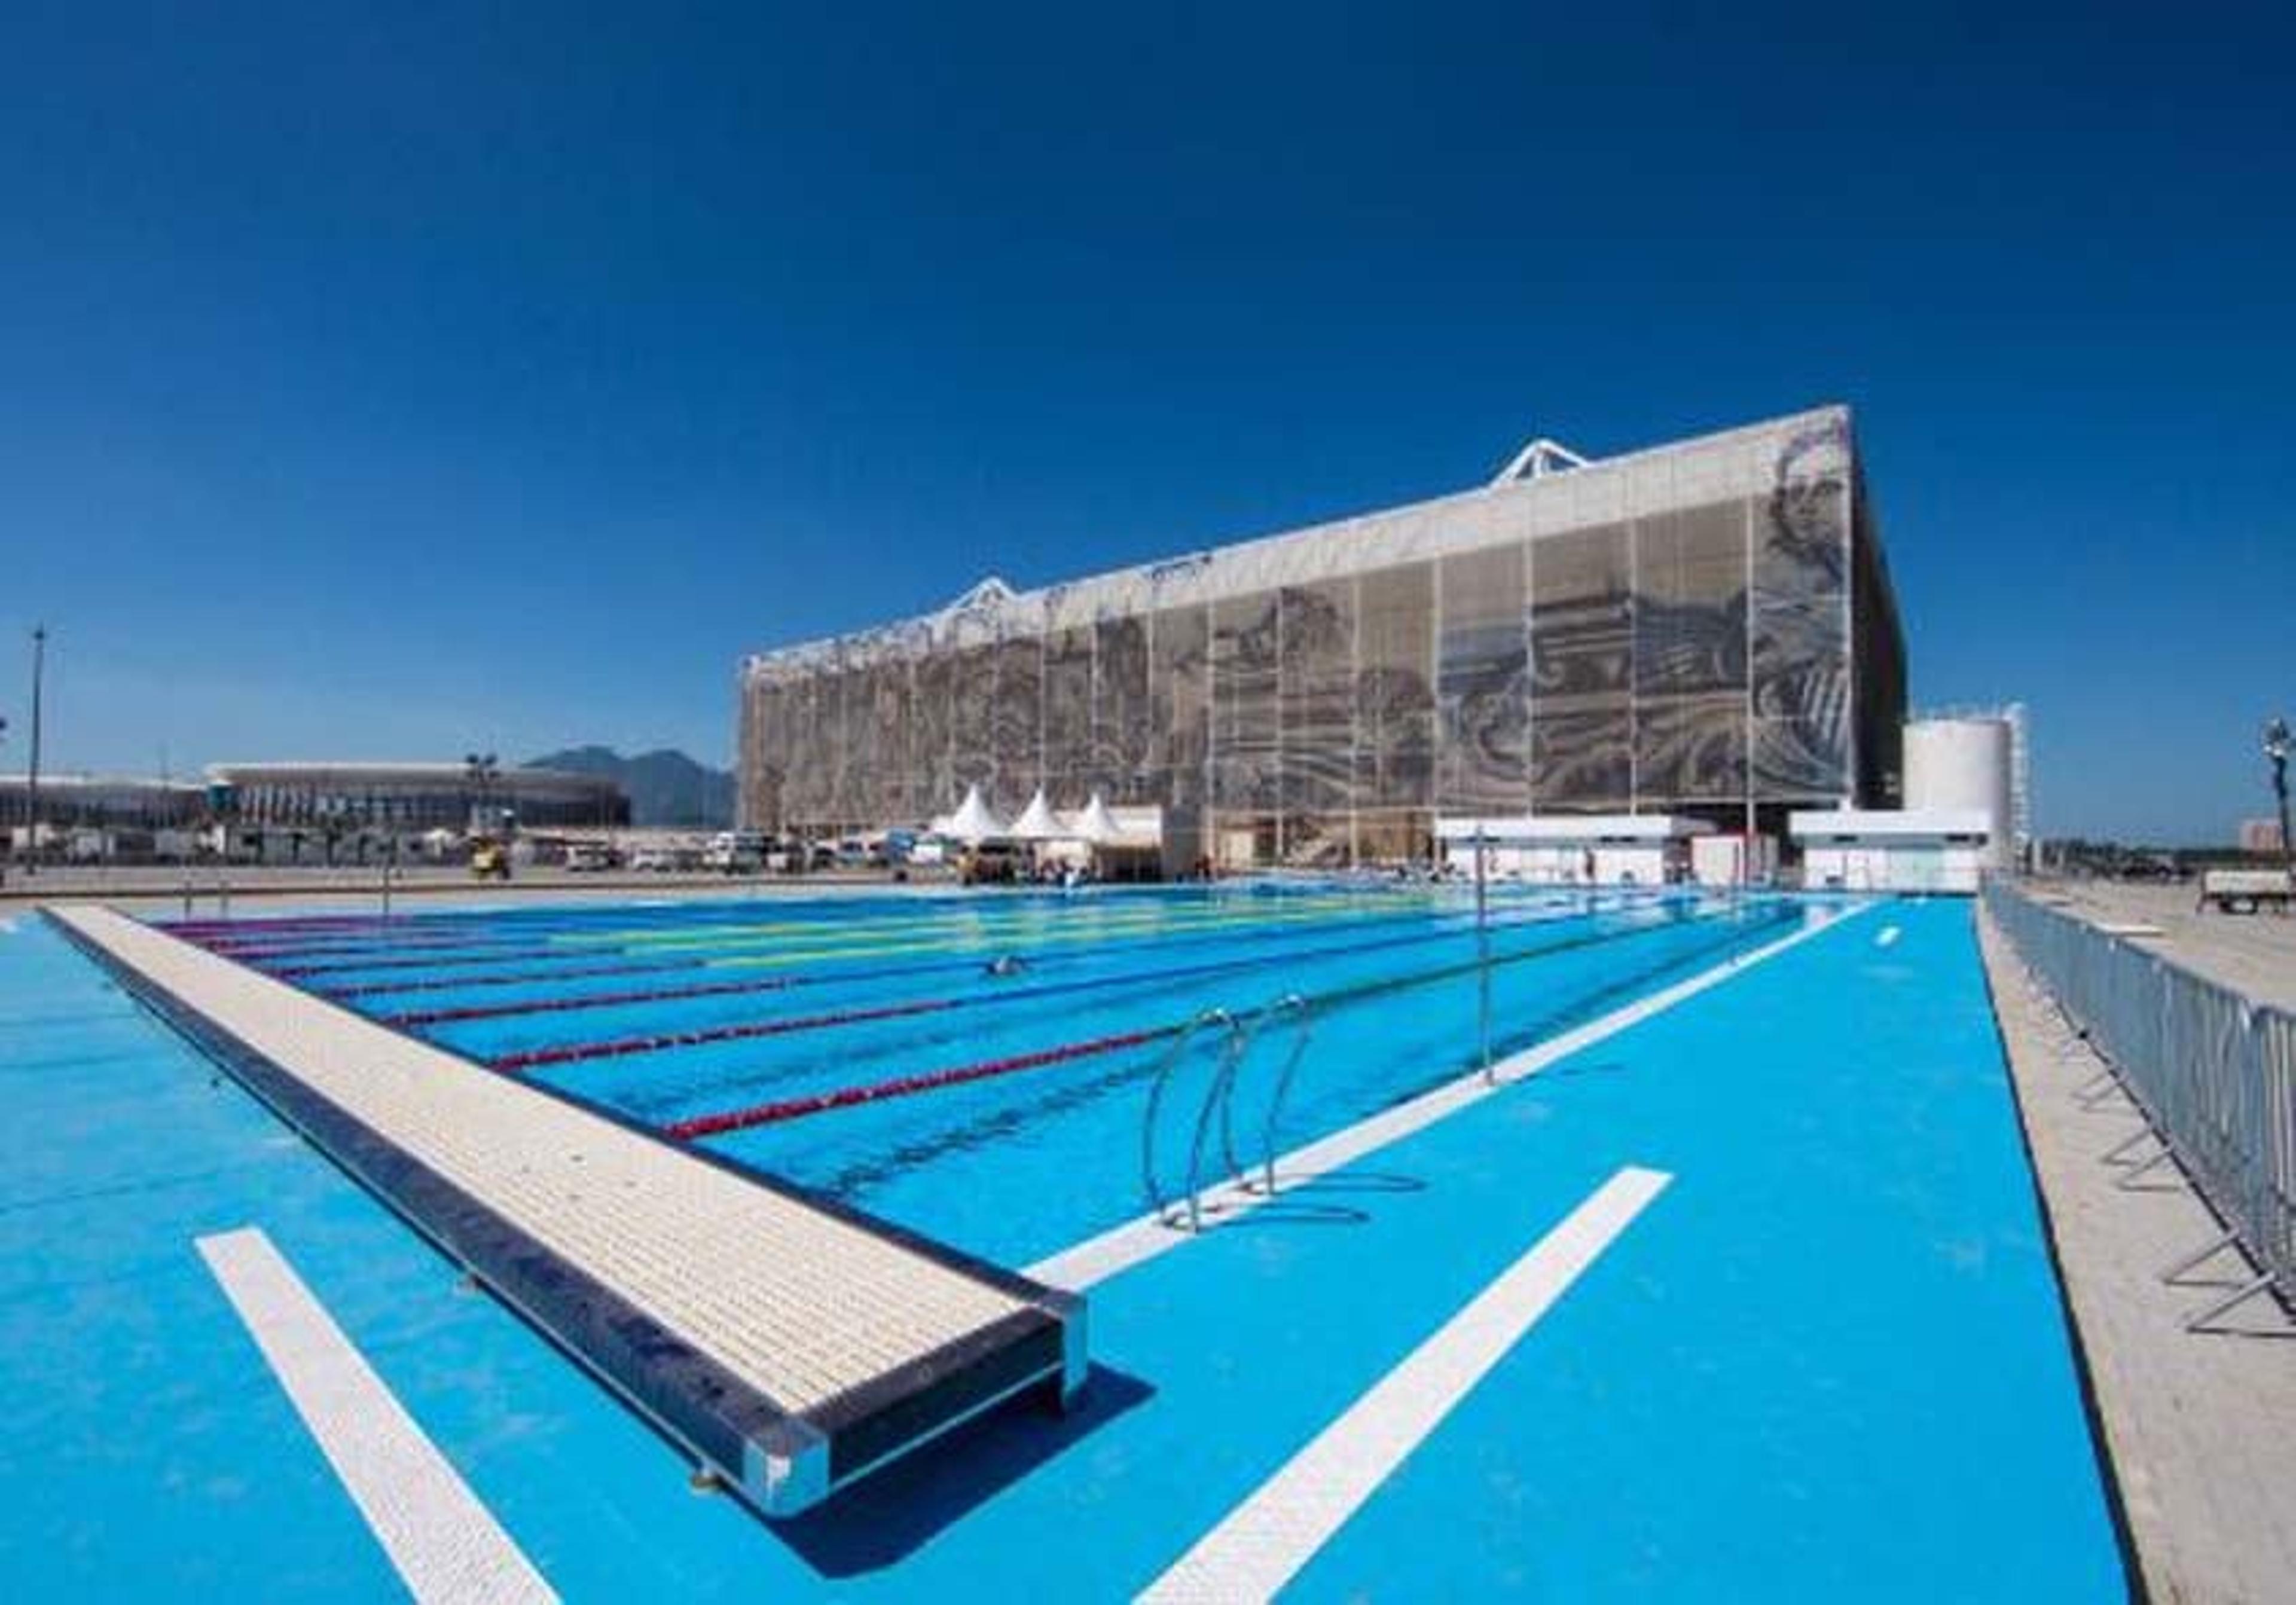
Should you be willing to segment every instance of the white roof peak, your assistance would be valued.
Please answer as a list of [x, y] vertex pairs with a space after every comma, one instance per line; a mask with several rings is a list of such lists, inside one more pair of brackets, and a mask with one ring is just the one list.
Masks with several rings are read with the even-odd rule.
[[1019, 594], [1002, 577], [992, 573], [983, 577], [942, 609], [943, 614], [950, 616], [979, 610], [994, 610], [1015, 599]]
[[1548, 437], [1536, 437], [1522, 446], [1491, 482], [1495, 487], [1523, 479], [1539, 479], [1588, 465], [1589, 459]]

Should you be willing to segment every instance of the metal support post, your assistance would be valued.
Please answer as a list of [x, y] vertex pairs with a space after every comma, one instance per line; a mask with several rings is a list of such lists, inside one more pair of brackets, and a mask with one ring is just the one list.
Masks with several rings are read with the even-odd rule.
[[1488, 921], [1486, 834], [1479, 820], [1474, 837], [1476, 913], [1478, 949], [1479, 1026], [1479, 1050], [1481, 1070], [1487, 1083], [1493, 1078], [1491, 1033], [1491, 970]]

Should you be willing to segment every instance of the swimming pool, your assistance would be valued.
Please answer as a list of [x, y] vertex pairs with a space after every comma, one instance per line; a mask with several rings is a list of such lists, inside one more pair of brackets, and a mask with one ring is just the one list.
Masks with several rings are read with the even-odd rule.
[[[36, 929], [0, 943], [18, 1184], [0, 1212], [0, 1386], [41, 1402], [0, 1429], [0, 1573], [100, 1587], [109, 1555], [178, 1585], [389, 1595], [397, 1586], [199, 1265], [193, 1234], [262, 1223], [554, 1588], [614, 1593], [1120, 1597], [1172, 1581], [1219, 1536], [1298, 1515], [1301, 1467], [1386, 1435], [1394, 1456], [1366, 1487], [1288, 1521], [1288, 1597], [2094, 1599], [2127, 1593], [2108, 1486], [2061, 1306], [1964, 905], [1341, 885], [529, 908], [171, 923], [242, 962], [523, 1078], [1039, 1275], [1090, 1287], [1095, 1372], [1066, 1421], [1009, 1412], [770, 1527], [684, 1490], [674, 1460], [501, 1308], [457, 1294], [416, 1242]], [[1146, 1219], [1185, 1191], [1197, 1122], [1242, 1034], [1229, 1110], [1237, 1165], [1321, 1151], [1271, 1200], [1196, 1233]], [[1636, 1214], [1450, 1382], [1439, 1380], [1464, 1337], [1625, 1176], [1647, 1180]], [[1480, 942], [1488, 940], [1495, 1087], [1480, 1073]], [[1214, 1128], [1199, 1164], [1210, 1197], [1229, 1159]], [[89, 1375], [168, 1379], [136, 1392], [90, 1389]]]
[[[1783, 899], [1641, 892], [1496, 892], [1479, 922], [1469, 890], [1308, 885], [922, 899], [715, 904], [217, 925], [176, 921], [179, 935], [445, 1048], [993, 1259], [1022, 1265], [1166, 1200], [1177, 1203], [1201, 1186], [1447, 1082], [1482, 1060], [1483, 977], [1488, 973], [1490, 1052], [1496, 1058], [1800, 925], [1808, 908]], [[1196, 1131], [1215, 1095], [1214, 1129]]]

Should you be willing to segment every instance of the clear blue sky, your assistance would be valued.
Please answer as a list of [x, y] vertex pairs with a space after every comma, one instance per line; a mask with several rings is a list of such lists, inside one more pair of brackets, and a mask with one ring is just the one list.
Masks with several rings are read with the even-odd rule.
[[1598, 454], [1834, 398], [1856, 405], [1923, 704], [2024, 697], [2034, 710], [2044, 829], [2208, 840], [2267, 807], [2254, 729], [2295, 700], [2296, 28], [2263, 9], [2026, 11], [1707, 6], [1666, 16], [1615, 8], [1165, 8], [335, 6], [10, 6], [0, 78], [0, 702], [13, 726], [0, 764], [21, 765], [29, 625], [53, 626], [51, 764], [138, 770], [234, 757], [520, 755], [583, 739], [728, 756], [739, 652], [939, 604], [989, 568], [1029, 584], [1476, 484], [1535, 431]]

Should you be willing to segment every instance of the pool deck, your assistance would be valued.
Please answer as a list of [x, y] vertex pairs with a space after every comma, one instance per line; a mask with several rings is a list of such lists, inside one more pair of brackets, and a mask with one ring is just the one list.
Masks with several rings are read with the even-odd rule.
[[80, 906], [49, 911], [83, 947], [100, 955], [136, 996], [201, 1045], [300, 1131], [768, 1515], [787, 1515], [982, 1409], [1027, 1390], [1071, 1394], [1084, 1375], [1082, 1303], [850, 1211], [833, 1209], [592, 1110], [391, 1031], [106, 908]]
[[2041, 880], [2029, 884], [2033, 896], [2094, 925], [2111, 929], [2143, 949], [2263, 1003], [2296, 1011], [2296, 918], [2270, 913], [2234, 914], [2197, 909], [2197, 887], [2093, 880]]
[[[1613, 994], [1599, 964], [1557, 983], [1596, 987], [1608, 1028], [1543, 1039], [1490, 1090], [1350, 1127], [1336, 1172], [1295, 1150], [1279, 1198], [1122, 1256], [1088, 1251], [1065, 1231], [1011, 1261], [1089, 1258], [1094, 1373], [1071, 1413], [993, 1410], [793, 1521], [759, 1522], [732, 1498], [698, 1496], [643, 1421], [496, 1298], [473, 1295], [427, 1242], [127, 997], [45, 921], [0, 919], [0, 1082], [14, 1116], [0, 1131], [0, 1381], [17, 1405], [0, 1424], [0, 1576], [12, 1599], [169, 1595], [564, 1598], [1116, 1599], [1287, 1575], [1285, 1599], [2111, 1601], [2128, 1591], [1964, 904], [1880, 905], [1775, 951], [1716, 963]], [[993, 1255], [939, 1214], [871, 1205]], [[347, 1413], [388, 1455], [340, 1456]], [[1112, 1232], [1140, 1238], [1125, 1185]], [[1129, 1183], [1128, 1147], [1100, 1178]]]
[[[2119, 1485], [2123, 1513], [2150, 1599], [2159, 1601], [2260, 1601], [2288, 1599], [2296, 1581], [2296, 1335], [2283, 1313], [2261, 1299], [2241, 1313], [2242, 1331], [2186, 1332], [2184, 1318], [2245, 1276], [2229, 1255], [2204, 1264], [2170, 1285], [2159, 1273], [2217, 1235], [2218, 1223], [2188, 1186], [2169, 1171], [2131, 1188], [2103, 1156], [2138, 1128], [2138, 1116], [2124, 1098], [2085, 1105], [2075, 1093], [2100, 1068], [2086, 1049], [2059, 1052], [2062, 1033], [1997, 929], [1980, 913], [1980, 936], [2036, 1175], [2046, 1204], [2053, 1242]], [[2193, 914], [2188, 894], [2174, 888], [2085, 885], [2073, 911], [2103, 922], [2158, 924], [2166, 939], [2147, 945], [2203, 974], [2234, 985], [2261, 970], [2284, 991], [2296, 983], [2296, 921]], [[2278, 935], [2291, 952], [2276, 974], [2257, 951]]]

